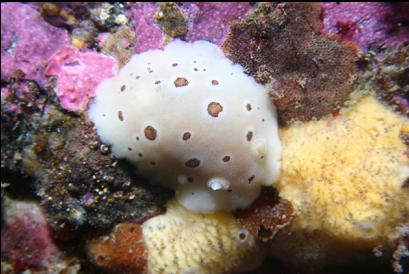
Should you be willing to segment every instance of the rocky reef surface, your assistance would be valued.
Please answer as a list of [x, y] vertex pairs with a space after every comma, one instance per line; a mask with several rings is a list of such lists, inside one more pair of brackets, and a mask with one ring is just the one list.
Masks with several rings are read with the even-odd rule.
[[[403, 117], [409, 116], [409, 5], [404, 3], [207, 3], [197, 2], [181, 3], [1, 3], [1, 273], [114, 273], [118, 268], [129, 274], [151, 271], [168, 273], [152, 261], [157, 255], [148, 255], [147, 246], [164, 245], [181, 237], [194, 239], [191, 249], [180, 248], [180, 257], [192, 253], [189, 259], [166, 257], [174, 269], [184, 262], [203, 263], [203, 269], [225, 272], [272, 273], [405, 273], [409, 270], [409, 223], [387, 223], [391, 231], [382, 241], [364, 241], [365, 248], [355, 248], [363, 242], [349, 239], [350, 233], [337, 238], [319, 231], [304, 233], [297, 228], [297, 208], [274, 189], [266, 188], [252, 206], [228, 216], [217, 216], [208, 220], [209, 231], [203, 232], [199, 218], [172, 204], [173, 191], [151, 184], [133, 172], [128, 163], [113, 156], [108, 145], [101, 142], [86, 112], [100, 82], [117, 74], [134, 54], [161, 48], [174, 39], [187, 41], [206, 40], [220, 46], [228, 58], [242, 65], [247, 73], [268, 87], [271, 100], [276, 106], [282, 128], [318, 121], [349, 117], [345, 110], [368, 94], [377, 98], [387, 110]], [[399, 135], [406, 147], [405, 155], [409, 159], [409, 126], [402, 126]], [[397, 195], [407, 212], [409, 207], [401, 196], [408, 197], [409, 179], [405, 180]], [[216, 268], [224, 256], [205, 256], [213, 251], [225, 253], [232, 268]], [[192, 233], [185, 229], [190, 223], [196, 224]], [[218, 229], [224, 233], [214, 235]], [[232, 240], [229, 234], [238, 236]], [[232, 248], [237, 243], [241, 248]]]

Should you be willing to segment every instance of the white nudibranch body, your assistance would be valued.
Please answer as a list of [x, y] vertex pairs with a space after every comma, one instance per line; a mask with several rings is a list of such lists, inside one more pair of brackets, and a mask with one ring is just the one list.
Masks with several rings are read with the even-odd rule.
[[164, 50], [153, 50], [134, 56], [116, 77], [106, 80], [98, 86], [95, 100], [89, 111], [89, 116], [94, 123], [103, 142], [112, 145], [112, 151], [118, 158], [126, 158], [134, 164], [138, 172], [151, 180], [176, 190], [176, 196], [179, 202], [187, 208], [196, 211], [209, 212], [219, 210], [231, 210], [249, 206], [259, 194], [261, 185], [272, 185], [279, 175], [280, 155], [280, 146], [276, 113], [263, 86], [256, 83], [254, 79], [244, 73], [242, 66], [231, 63], [216, 45], [203, 41], [198, 41], [192, 44], [179, 41], [174, 41], [166, 46]]

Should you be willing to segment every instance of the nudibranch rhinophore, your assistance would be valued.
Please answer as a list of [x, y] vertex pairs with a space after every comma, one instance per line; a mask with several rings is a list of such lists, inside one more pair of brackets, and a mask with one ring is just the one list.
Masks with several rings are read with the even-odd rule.
[[138, 172], [153, 181], [175, 189], [177, 199], [182, 205], [191, 210], [205, 212], [248, 207], [258, 196], [262, 185], [270, 186], [278, 178], [280, 166], [280, 143], [275, 108], [270, 102], [264, 87], [243, 72], [243, 68], [227, 59], [216, 45], [203, 41], [197, 41], [193, 44], [180, 41], [174, 41], [167, 45], [164, 50], [153, 50], [134, 56], [128, 64], [122, 68], [118, 76], [104, 81], [97, 89], [95, 103], [90, 107], [89, 114], [103, 142], [111, 144], [113, 153], [120, 158], [125, 158], [134, 164]]

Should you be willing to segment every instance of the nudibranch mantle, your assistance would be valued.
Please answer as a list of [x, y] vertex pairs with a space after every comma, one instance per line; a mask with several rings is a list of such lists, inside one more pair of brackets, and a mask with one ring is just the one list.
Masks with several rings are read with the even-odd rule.
[[227, 59], [216, 45], [203, 41], [188, 43], [177, 40], [169, 44], [162, 50], [153, 50], [134, 56], [116, 77], [104, 81], [98, 86], [95, 100], [89, 111], [89, 116], [94, 123], [103, 142], [112, 145], [112, 151], [118, 158], [125, 158], [134, 164], [137, 171], [150, 180], [176, 190], [176, 197], [182, 205], [193, 211], [208, 212], [223, 210], [228, 211], [249, 206], [258, 196], [262, 185], [271, 186], [279, 176], [281, 147], [279, 138], [276, 111], [270, 101], [263, 85], [256, 83], [254, 79], [243, 72], [243, 68]]

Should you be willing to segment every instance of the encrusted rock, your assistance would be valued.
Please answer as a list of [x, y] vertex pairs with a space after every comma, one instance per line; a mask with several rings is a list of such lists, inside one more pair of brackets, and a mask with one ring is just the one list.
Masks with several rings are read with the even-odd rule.
[[130, 5], [131, 9], [130, 15], [133, 20], [137, 37], [136, 48], [137, 53], [143, 52], [150, 49], [163, 48], [170, 37], [182, 36], [188, 41], [204, 40], [212, 42], [219, 45], [222, 40], [228, 31], [230, 25], [236, 20], [240, 19], [252, 8], [249, 2], [233, 3], [224, 3], [220, 2], [210, 3], [190, 2], [188, 3], [164, 3], [160, 5], [157, 3], [134, 3]]
[[379, 98], [398, 109], [405, 115], [409, 115], [409, 42], [389, 49], [382, 49], [375, 51], [370, 51], [361, 57], [360, 61], [363, 71], [356, 82], [357, 86], [371, 86], [376, 92]]
[[279, 197], [277, 191], [272, 188], [263, 188], [259, 198], [248, 208], [241, 210], [237, 210], [234, 214], [241, 224], [242, 224], [256, 237], [264, 241], [271, 240], [275, 236], [278, 231], [288, 225], [294, 217], [294, 210], [291, 204], [288, 200]]
[[[142, 180], [127, 171], [127, 167], [120, 163], [109, 153], [104, 153], [97, 149], [100, 142], [91, 124], [81, 117], [65, 113], [51, 103], [53, 99], [44, 91], [36, 87], [34, 92], [19, 96], [19, 89], [12, 87], [12, 91], [1, 90], [5, 98], [2, 102], [2, 121], [1, 125], [2, 147], [1, 172], [11, 184], [6, 190], [14, 192], [18, 190], [27, 194], [31, 188], [41, 199], [41, 204], [48, 211], [50, 224], [56, 232], [61, 231], [75, 232], [85, 226], [101, 228], [108, 227], [121, 220], [136, 219], [143, 219], [156, 214], [162, 210], [162, 206], [169, 194], [166, 190], [156, 187], [146, 187]], [[21, 174], [25, 175], [28, 186], [23, 192], [19, 187]], [[68, 233], [62, 233], [62, 238]], [[46, 108], [44, 102], [48, 102]]]
[[168, 2], [158, 4], [160, 8], [155, 15], [155, 19], [157, 23], [158, 23], [162, 30], [168, 37], [172, 38], [177, 36], [181, 36], [186, 34], [188, 30], [188, 18], [179, 8], [176, 3]]
[[[32, 273], [77, 273], [80, 267], [77, 260], [73, 258], [67, 258], [53, 240], [46, 220], [40, 208], [36, 203], [30, 202], [21, 202], [7, 199], [5, 203], [6, 211], [5, 209], [4, 224], [1, 229], [1, 245], [2, 273], [21, 273], [26, 271]], [[2, 267], [9, 264], [10, 272]]]
[[135, 50], [134, 47], [136, 37], [134, 31], [130, 27], [126, 26], [122, 26], [117, 29], [114, 33], [103, 35], [101, 35], [100, 43], [101, 47], [103, 53], [113, 56], [117, 60], [119, 67], [124, 66], [130, 59], [134, 53]]
[[135, 223], [122, 223], [117, 225], [110, 236], [104, 236], [91, 240], [88, 244], [88, 253], [94, 263], [103, 268], [111, 273], [115, 273], [119, 271], [122, 273], [145, 273], [147, 265], [147, 252], [145, 244], [143, 240], [142, 229], [140, 225]]
[[318, 34], [322, 27], [321, 10], [318, 5], [306, 3], [287, 3], [285, 4], [262, 4], [251, 14], [242, 20], [232, 25], [229, 33], [222, 45], [226, 55], [233, 61], [244, 66], [247, 73], [254, 76], [261, 83], [268, 85], [271, 98], [277, 108], [282, 123], [287, 124], [294, 120], [308, 121], [314, 118], [320, 118], [337, 110], [347, 100], [351, 90], [352, 77], [356, 71], [355, 64], [356, 49], [352, 45], [342, 44], [337, 41]]
[[408, 23], [409, 17], [409, 5], [406, 3], [381, 2], [375, 3], [366, 2], [356, 3], [348, 3], [334, 2], [330, 3], [320, 3], [324, 10], [323, 16], [324, 20], [324, 33], [337, 34], [344, 40], [355, 42], [363, 51], [368, 48], [385, 47], [389, 48], [409, 41], [409, 27]]
[[30, 4], [14, 3], [1, 3], [1, 77], [2, 81], [8, 78], [15, 78], [15, 74], [17, 70], [24, 72], [22, 79], [34, 80], [43, 86], [47, 83], [47, 79], [44, 74], [47, 59], [64, 45], [69, 44], [69, 36], [66, 30], [57, 28], [48, 24], [42, 19], [40, 15]]

